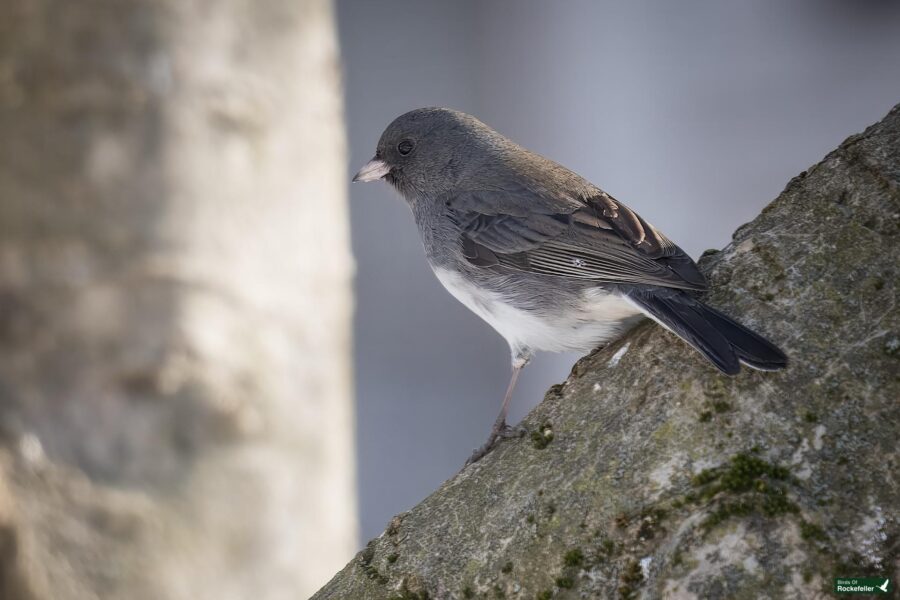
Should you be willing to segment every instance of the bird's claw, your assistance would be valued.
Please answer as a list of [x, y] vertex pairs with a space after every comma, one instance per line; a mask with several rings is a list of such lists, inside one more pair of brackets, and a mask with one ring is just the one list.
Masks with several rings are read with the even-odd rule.
[[527, 432], [525, 428], [519, 426], [515, 427], [505, 424], [498, 430], [497, 435], [499, 438], [508, 439], [523, 437]]
[[487, 441], [480, 447], [474, 450], [470, 457], [466, 461], [465, 466], [468, 466], [478, 461], [490, 452], [501, 440], [522, 437], [527, 431], [522, 427], [512, 427], [504, 422], [500, 425], [493, 428]]
[[473, 452], [466, 461], [464, 466], [466, 467], [477, 462], [482, 458], [492, 449], [494, 444], [497, 440], [491, 440], [480, 447], [474, 450]]

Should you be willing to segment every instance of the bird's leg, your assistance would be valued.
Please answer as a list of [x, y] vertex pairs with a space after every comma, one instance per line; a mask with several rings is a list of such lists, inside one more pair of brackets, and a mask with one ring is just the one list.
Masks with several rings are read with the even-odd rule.
[[491, 437], [506, 437], [503, 435], [511, 429], [506, 422], [506, 418], [508, 414], [509, 407], [514, 389], [520, 372], [523, 366], [514, 366], [512, 371], [511, 378], [506, 391], [500, 411], [493, 425], [491, 432]]
[[517, 437], [519, 432], [511, 428], [506, 422], [506, 418], [514, 389], [521, 370], [530, 359], [529, 356], [521, 355], [517, 355], [513, 361], [513, 367], [510, 381], [507, 388], [500, 411], [494, 423], [490, 434], [486, 442], [480, 448], [476, 449], [466, 462], [466, 466], [478, 461], [492, 449], [500, 439], [504, 438]]

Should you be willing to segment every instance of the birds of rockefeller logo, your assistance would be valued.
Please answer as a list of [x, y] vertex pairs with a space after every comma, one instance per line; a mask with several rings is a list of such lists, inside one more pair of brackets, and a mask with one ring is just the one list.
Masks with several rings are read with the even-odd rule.
[[834, 593], [839, 594], [888, 594], [892, 589], [890, 578], [866, 577], [852, 578], [842, 577], [834, 579]]

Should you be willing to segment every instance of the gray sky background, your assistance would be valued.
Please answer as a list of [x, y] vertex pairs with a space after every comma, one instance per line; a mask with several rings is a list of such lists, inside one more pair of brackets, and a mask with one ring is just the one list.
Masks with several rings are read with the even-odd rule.
[[[754, 217], [797, 174], [820, 159], [844, 139], [882, 117], [900, 98], [900, 3], [887, 0], [794, 0], [647, 2], [502, 0], [412, 1], [338, 0], [350, 149], [348, 177], [372, 155], [380, 133], [395, 116], [415, 107], [441, 105], [469, 112], [516, 141], [577, 171], [640, 213], [696, 258], [705, 249], [723, 247], [736, 227]], [[355, 342], [359, 498], [362, 542], [380, 533], [393, 515], [408, 509], [455, 473], [489, 431], [509, 376], [508, 348], [500, 336], [446, 293], [426, 266], [415, 226], [406, 206], [384, 183], [351, 186], [353, 249], [357, 260]], [[539, 402], [548, 386], [564, 379], [577, 355], [540, 355], [524, 372], [510, 411], [513, 423]]]

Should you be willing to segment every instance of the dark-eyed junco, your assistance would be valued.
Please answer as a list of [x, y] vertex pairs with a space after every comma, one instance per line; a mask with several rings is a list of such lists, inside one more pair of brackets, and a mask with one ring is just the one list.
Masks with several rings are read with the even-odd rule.
[[639, 215], [591, 183], [557, 163], [526, 150], [469, 115], [444, 108], [422, 108], [405, 113], [390, 124], [379, 139], [375, 157], [358, 172], [353, 181], [387, 180], [408, 201], [418, 226], [428, 262], [447, 290], [506, 338], [512, 353], [512, 378], [488, 440], [469, 460], [477, 460], [510, 430], [505, 421], [516, 379], [535, 351], [589, 351], [621, 335], [646, 315], [683, 339], [726, 375], [738, 374], [741, 363], [760, 370], [778, 370], [787, 366], [786, 356], [770, 342], [695, 298], [707, 283], [692, 259]]

